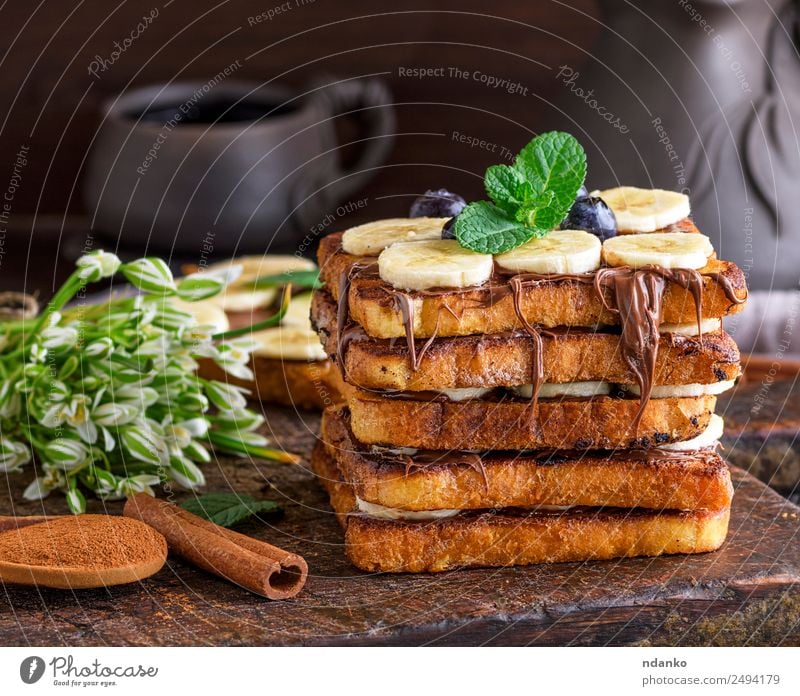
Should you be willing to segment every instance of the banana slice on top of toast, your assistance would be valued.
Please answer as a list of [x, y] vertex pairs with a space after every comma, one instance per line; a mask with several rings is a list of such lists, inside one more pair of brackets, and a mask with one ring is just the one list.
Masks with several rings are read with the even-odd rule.
[[656, 232], [645, 235], [625, 235], [613, 237], [604, 241], [602, 251], [604, 260], [610, 266], [629, 266], [636, 268], [648, 265], [658, 265], [665, 268], [683, 268], [698, 269], [704, 267], [713, 253], [713, 247], [708, 237], [702, 234], [670, 233], [660, 233]]
[[342, 248], [346, 253], [358, 256], [377, 256], [386, 248], [398, 242], [405, 242], [441, 239], [442, 228], [450, 218], [417, 217], [419, 218], [394, 218], [379, 220], [354, 227], [346, 230], [342, 236]]
[[656, 189], [646, 189], [628, 186], [622, 186], [593, 192], [589, 195], [600, 197], [611, 209], [616, 219], [618, 229], [620, 233], [651, 233], [675, 223], [689, 216], [691, 208], [688, 196], [678, 192]]
[[562, 274], [568, 273], [573, 274], [588, 273], [598, 269], [601, 261], [601, 243], [598, 237], [585, 231], [575, 230], [554, 230], [542, 237], [532, 239], [510, 251], [497, 255], [495, 259], [499, 267], [517, 273]]
[[432, 288], [458, 288], [479, 285], [490, 279], [493, 269], [493, 257], [489, 254], [482, 254], [464, 248], [455, 240], [430, 239], [422, 241], [395, 243], [383, 250], [378, 258], [379, 277], [397, 289], [407, 290], [424, 290]]

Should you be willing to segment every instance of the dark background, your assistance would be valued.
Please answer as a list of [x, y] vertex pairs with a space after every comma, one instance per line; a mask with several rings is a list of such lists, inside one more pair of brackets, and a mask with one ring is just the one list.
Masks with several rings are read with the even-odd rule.
[[[5, 3], [0, 12], [3, 40], [0, 44], [0, 182], [9, 181], [16, 156], [22, 145], [30, 149], [13, 202], [2, 250], [1, 288], [49, 293], [57, 279], [70, 271], [69, 239], [86, 231], [79, 182], [88, 149], [100, 120], [99, 107], [104, 99], [130, 87], [168, 80], [205, 80], [238, 58], [243, 62], [236, 79], [279, 82], [300, 88], [319, 73], [344, 77], [383, 73], [395, 97], [398, 135], [389, 163], [364, 191], [370, 204], [341, 224], [383, 216], [405, 215], [411, 196], [427, 188], [446, 186], [468, 197], [480, 197], [482, 171], [499, 156], [452, 140], [454, 130], [517, 150], [541, 127], [544, 108], [557, 87], [551, 67], [564, 62], [579, 66], [599, 29], [596, 4], [590, 1], [521, 3], [502, 0], [494, 3], [432, 2], [395, 2], [391, 8], [364, 1], [293, 0], [291, 9], [251, 26], [248, 18], [277, 7], [277, 0], [112, 2], [88, 0], [81, 2]], [[528, 89], [525, 96], [457, 78], [415, 79], [398, 76], [398, 66], [456, 66], [469, 71], [477, 69], [519, 82]], [[94, 78], [87, 68], [96, 55], [106, 58], [154, 6], [160, 10], [157, 18], [109, 68]], [[357, 124], [341, 119], [337, 125], [345, 141], [357, 131]]]

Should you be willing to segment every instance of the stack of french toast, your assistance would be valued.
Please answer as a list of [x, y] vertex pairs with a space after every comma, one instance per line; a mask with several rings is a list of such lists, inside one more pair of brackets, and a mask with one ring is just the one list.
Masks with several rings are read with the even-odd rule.
[[313, 294], [311, 321], [349, 386], [346, 403], [326, 409], [312, 464], [345, 531], [346, 554], [357, 567], [368, 571], [431, 572], [471, 566], [494, 566], [706, 552], [717, 549], [726, 537], [732, 496], [730, 474], [717, 449], [723, 420], [714, 413], [717, 394], [733, 386], [740, 373], [740, 356], [733, 339], [722, 330], [721, 317], [740, 311], [746, 298], [745, 276], [734, 264], [718, 259], [709, 241], [691, 222], [688, 197], [677, 192], [620, 187], [584, 195], [587, 212], [612, 211], [610, 226], [557, 229], [501, 254], [483, 254], [464, 248], [452, 234], [452, 218], [427, 216], [381, 220], [323, 238], [317, 255], [324, 287]]

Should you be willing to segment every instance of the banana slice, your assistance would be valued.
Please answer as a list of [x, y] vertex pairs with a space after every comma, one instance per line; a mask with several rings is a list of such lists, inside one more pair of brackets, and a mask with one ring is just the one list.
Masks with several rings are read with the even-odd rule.
[[217, 304], [213, 302], [213, 298], [194, 302], [188, 302], [176, 297], [172, 297], [171, 302], [174, 307], [179, 310], [188, 313], [194, 317], [198, 325], [203, 326], [212, 326], [215, 333], [219, 333], [229, 330], [230, 326], [228, 318], [223, 309]]
[[[735, 387], [735, 380], [724, 380], [718, 382], [707, 384], [703, 384], [695, 383], [683, 385], [659, 385], [652, 388], [651, 398], [666, 398], [697, 397], [705, 395], [717, 395]], [[635, 384], [621, 386], [625, 391], [636, 396], [640, 395], [640, 390], [639, 386]]]
[[457, 288], [482, 284], [490, 278], [493, 270], [493, 259], [491, 255], [478, 253], [464, 248], [454, 239], [445, 240], [438, 239], [413, 242], [398, 242], [383, 250], [378, 258], [378, 264], [380, 277], [395, 288], [407, 290], [423, 290], [436, 287]]
[[208, 266], [208, 271], [224, 270], [233, 265], [242, 265], [242, 272], [238, 279], [233, 283], [221, 294], [211, 299], [226, 311], [231, 312], [246, 312], [270, 305], [275, 299], [278, 289], [271, 288], [255, 291], [242, 289], [260, 276], [273, 275], [289, 271], [316, 270], [316, 264], [311, 260], [291, 255], [256, 255], [240, 257]]
[[312, 329], [293, 326], [280, 326], [252, 333], [252, 337], [259, 345], [252, 353], [256, 356], [289, 360], [320, 361], [327, 358], [318, 335]]
[[[659, 333], [670, 333], [688, 336], [698, 336], [698, 330], [697, 322], [689, 322], [687, 323], [680, 323], [674, 324], [664, 323], [659, 326]], [[721, 328], [722, 324], [721, 319], [715, 318], [706, 318], [701, 320], [700, 327], [703, 335], [718, 332]]]
[[[610, 383], [603, 381], [584, 381], [580, 382], [575, 382], [559, 384], [555, 383], [545, 383], [540, 386], [538, 397], [543, 398], [568, 397], [589, 397], [609, 394], [611, 390]], [[532, 394], [532, 385], [528, 384], [515, 387], [514, 392], [519, 396], [525, 398], [531, 398]]]
[[600, 265], [602, 245], [598, 237], [584, 231], [574, 230], [556, 230], [550, 232], [544, 237], [532, 239], [524, 244], [508, 252], [496, 256], [496, 262], [501, 268], [520, 273], [539, 273], [544, 274], [567, 273], [586, 273], [597, 270]]
[[418, 218], [394, 218], [375, 221], [351, 228], [344, 232], [342, 239], [342, 248], [346, 253], [361, 256], [377, 256], [384, 249], [397, 242], [401, 242], [440, 239], [443, 226], [450, 218], [438, 218], [420, 217]]
[[681, 268], [698, 269], [706, 266], [708, 257], [713, 253], [713, 247], [708, 237], [701, 234], [671, 233], [653, 233], [646, 235], [628, 235], [612, 237], [603, 243], [603, 257], [608, 266], [630, 266], [635, 268], [647, 265], [657, 265], [667, 268]]
[[447, 396], [450, 401], [462, 401], [479, 398], [493, 390], [489, 388], [471, 387], [469, 388], [460, 388], [442, 389], [438, 391]]
[[445, 509], [425, 511], [410, 511], [388, 507], [373, 503], [368, 502], [356, 496], [356, 504], [359, 511], [368, 516], [379, 519], [390, 520], [425, 521], [441, 519], [451, 517], [458, 515], [461, 511], [457, 509]]
[[290, 326], [311, 329], [310, 310], [312, 295], [310, 292], [297, 295], [292, 298], [285, 314], [281, 322], [281, 326]]
[[716, 414], [712, 414], [707, 427], [701, 434], [692, 439], [681, 442], [659, 445], [659, 448], [672, 451], [688, 451], [706, 448], [713, 447], [723, 434], [724, 428], [724, 423], [723, 418]]
[[627, 186], [623, 186], [594, 192], [589, 195], [601, 197], [614, 213], [620, 233], [650, 233], [686, 218], [690, 213], [689, 197], [681, 193], [659, 189], [645, 189]]

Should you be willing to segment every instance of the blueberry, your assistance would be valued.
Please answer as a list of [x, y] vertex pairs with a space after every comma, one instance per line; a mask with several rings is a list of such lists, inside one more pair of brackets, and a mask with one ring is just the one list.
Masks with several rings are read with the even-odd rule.
[[456, 239], [455, 229], [456, 215], [447, 221], [442, 228], [441, 239]]
[[415, 199], [411, 206], [409, 215], [411, 218], [422, 217], [453, 217], [459, 214], [466, 205], [466, 201], [460, 196], [450, 192], [445, 189], [429, 190], [422, 196]]
[[561, 225], [561, 229], [571, 229], [584, 230], [597, 236], [601, 241], [616, 236], [617, 232], [616, 220], [613, 212], [601, 198], [585, 196], [575, 200], [569, 212]]
[[582, 185], [576, 194], [575, 198], [577, 199], [586, 197], [590, 196], [587, 187], [584, 185]]

